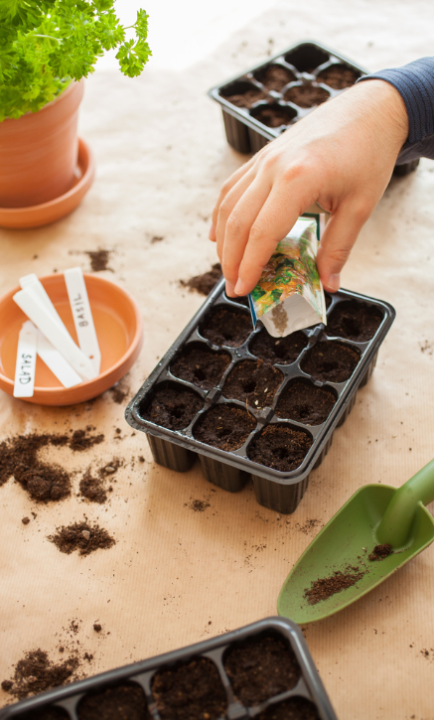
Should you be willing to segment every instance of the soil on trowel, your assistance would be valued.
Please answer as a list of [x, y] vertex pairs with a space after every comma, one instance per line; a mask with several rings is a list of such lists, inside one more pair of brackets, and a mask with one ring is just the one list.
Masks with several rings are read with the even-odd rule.
[[328, 381], [338, 383], [346, 381], [353, 373], [360, 359], [360, 352], [357, 350], [337, 341], [319, 342], [308, 351], [302, 360], [301, 365], [302, 370], [316, 379], [324, 382]]
[[288, 643], [283, 638], [269, 634], [250, 638], [232, 647], [224, 657], [224, 666], [233, 688], [236, 698], [246, 706], [253, 706], [263, 702], [272, 697], [295, 687], [302, 674], [294, 653]]
[[172, 374], [177, 377], [192, 383], [204, 389], [209, 389], [217, 385], [221, 377], [231, 361], [231, 357], [228, 353], [211, 351], [204, 343], [190, 343], [182, 350], [171, 364], [170, 369]]
[[244, 360], [236, 364], [227, 378], [223, 388], [223, 394], [228, 398], [241, 400], [258, 409], [264, 407], [272, 405], [274, 398], [276, 392], [283, 380], [283, 374], [269, 363], [265, 363], [262, 359], [256, 361], [250, 360]]
[[315, 705], [307, 699], [300, 697], [295, 697], [280, 703], [273, 704], [265, 711], [256, 716], [256, 720], [322, 720]]
[[194, 435], [195, 439], [206, 444], [219, 448], [226, 451], [232, 451], [237, 449], [243, 445], [249, 434], [253, 431], [256, 426], [256, 421], [246, 410], [230, 405], [220, 404], [213, 407], [201, 417], [194, 429]]
[[90, 435], [90, 429], [78, 430], [69, 435], [39, 434], [35, 433], [13, 437], [0, 443], [0, 486], [13, 476], [34, 501], [46, 503], [52, 501], [58, 501], [70, 495], [71, 491], [71, 478], [67, 471], [55, 463], [47, 463], [38, 459], [38, 451], [42, 448], [48, 446], [60, 447], [67, 446], [75, 452], [83, 451], [104, 440], [104, 435]]
[[317, 106], [329, 99], [330, 95], [325, 89], [309, 84], [304, 85], [297, 85], [292, 87], [287, 90], [284, 96], [285, 100], [293, 103], [302, 108], [308, 108]]
[[270, 335], [265, 328], [257, 334], [249, 345], [249, 349], [252, 354], [274, 364], [289, 364], [295, 361], [308, 343], [308, 338], [303, 332], [298, 331], [283, 338], [275, 338]]
[[322, 71], [317, 77], [317, 81], [325, 84], [334, 89], [339, 90], [352, 86], [360, 76], [360, 72], [358, 72], [341, 64], [337, 64]]
[[356, 584], [366, 574], [367, 570], [360, 570], [359, 566], [346, 566], [345, 572], [335, 571], [328, 577], [324, 578], [320, 578], [312, 582], [310, 588], [306, 588], [304, 592], [304, 596], [307, 600], [309, 605], [313, 605], [319, 602], [327, 599], [333, 595], [346, 589]]
[[142, 411], [142, 416], [144, 419], [171, 430], [180, 430], [188, 426], [197, 413], [203, 405], [203, 401], [197, 394], [190, 390], [179, 386], [167, 385], [158, 387], [149, 406]]
[[276, 425], [269, 425], [260, 435], [254, 438], [248, 449], [248, 455], [251, 460], [258, 463], [283, 472], [290, 472], [300, 466], [308, 452], [312, 444], [312, 438], [304, 432], [287, 427]]
[[319, 388], [304, 380], [298, 379], [291, 382], [283, 391], [279, 399], [275, 412], [278, 417], [291, 419], [309, 425], [318, 425], [325, 422], [336, 402], [336, 397], [332, 392], [323, 388]]
[[382, 544], [375, 546], [373, 552], [369, 556], [369, 561], [380, 561], [384, 559], [394, 552], [390, 544], [386, 543], [387, 544]]
[[211, 292], [222, 276], [222, 269], [220, 263], [217, 263], [212, 266], [210, 270], [200, 275], [194, 276], [187, 281], [181, 280], [180, 285], [187, 288], [191, 291], [195, 291], [206, 296]]
[[73, 523], [68, 526], [63, 526], [55, 529], [57, 532], [53, 535], [48, 536], [48, 539], [55, 544], [58, 549], [63, 553], [69, 554], [78, 549], [80, 556], [85, 556], [99, 549], [110, 549], [115, 543], [114, 538], [110, 536], [108, 532], [97, 524], [92, 526], [87, 520], [77, 523]]
[[272, 106], [262, 107], [252, 112], [257, 120], [267, 126], [273, 128], [277, 128], [281, 126], [289, 125], [296, 114], [295, 109], [292, 115], [289, 111], [289, 105], [284, 108], [280, 108], [278, 105]]
[[249, 108], [253, 106], [256, 102], [265, 98], [267, 94], [258, 89], [250, 89], [243, 93], [234, 94], [232, 95], [224, 96], [227, 101], [234, 105], [238, 107], [245, 108]]
[[247, 339], [252, 330], [252, 321], [249, 314], [242, 312], [238, 312], [234, 309], [220, 305], [211, 309], [200, 327], [200, 333], [214, 345], [225, 345], [231, 347], [237, 347], [243, 344]]
[[26, 653], [23, 659], [19, 660], [16, 665], [13, 677], [9, 680], [4, 680], [1, 684], [2, 689], [10, 694], [17, 699], [20, 700], [25, 698], [32, 694], [39, 693], [70, 682], [80, 663], [78, 656], [72, 655], [60, 663], [53, 663], [49, 658], [47, 652], [37, 649]]
[[328, 335], [340, 336], [358, 342], [365, 342], [371, 339], [375, 334], [383, 319], [383, 314], [379, 309], [357, 301], [346, 301], [338, 304], [329, 317], [326, 331]]
[[145, 694], [143, 690], [138, 684], [132, 683], [123, 683], [125, 684], [107, 688], [98, 692], [86, 695], [80, 702], [77, 709], [78, 720], [145, 720], [150, 718], [147, 706]]
[[197, 658], [186, 664], [158, 672], [153, 678], [152, 691], [161, 720], [213, 720], [225, 716], [227, 705], [226, 693], [217, 669], [213, 662], [206, 658]]
[[273, 90], [278, 92], [287, 84], [295, 80], [296, 79], [294, 75], [290, 70], [278, 65], [269, 65], [264, 70], [260, 70], [255, 73], [255, 78], [269, 90]]

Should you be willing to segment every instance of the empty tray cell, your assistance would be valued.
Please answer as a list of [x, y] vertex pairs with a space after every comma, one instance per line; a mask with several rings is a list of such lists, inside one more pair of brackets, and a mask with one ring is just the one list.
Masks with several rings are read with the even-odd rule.
[[328, 321], [326, 330], [328, 335], [340, 336], [358, 342], [365, 342], [371, 339], [375, 334], [383, 319], [384, 315], [378, 308], [363, 302], [353, 300], [339, 303], [331, 313]]
[[70, 717], [66, 710], [62, 708], [53, 706], [49, 706], [25, 714], [23, 715], [19, 715], [16, 720], [70, 720]]
[[243, 108], [249, 108], [257, 102], [265, 98], [267, 94], [250, 82], [244, 81], [237, 81], [222, 88], [219, 92], [222, 97], [235, 106]]
[[304, 348], [308, 345], [308, 338], [303, 332], [298, 331], [283, 338], [275, 338], [270, 335], [265, 328], [255, 336], [249, 346], [249, 351], [256, 356], [272, 363], [283, 364], [290, 364], [295, 362]]
[[322, 49], [310, 43], [306, 43], [299, 46], [285, 55], [285, 61], [294, 66], [300, 72], [312, 73], [316, 68], [324, 63], [329, 61], [329, 55]]
[[308, 381], [303, 379], [295, 379], [288, 384], [281, 393], [275, 412], [278, 417], [283, 418], [291, 419], [307, 425], [318, 425], [324, 423], [336, 403], [336, 397], [334, 392], [329, 389], [316, 387]]
[[260, 408], [272, 405], [275, 394], [282, 382], [284, 377], [281, 371], [273, 367], [270, 363], [266, 363], [261, 359], [256, 361], [250, 360], [245, 360], [238, 362], [232, 370], [227, 378], [223, 388], [223, 392], [226, 397], [248, 402], [249, 405]]
[[226, 653], [224, 657], [224, 668], [230, 680], [236, 698], [247, 707], [258, 705], [274, 696], [291, 689], [296, 685], [301, 676], [301, 670], [294, 653], [288, 642], [284, 638], [268, 633], [252, 637], [242, 642], [234, 644]]
[[256, 427], [256, 419], [244, 409], [228, 404], [218, 404], [206, 412], [198, 421], [194, 428], [193, 433], [195, 439], [201, 442], [226, 451], [234, 451], [243, 445], [249, 435]]
[[345, 344], [337, 341], [328, 341], [318, 343], [309, 350], [302, 359], [300, 366], [303, 371], [311, 376], [316, 380], [340, 383], [349, 379], [357, 365], [360, 359], [360, 351]]
[[87, 695], [80, 701], [77, 711], [78, 720], [150, 720], [150, 715], [148, 711], [145, 695], [143, 689], [135, 683], [124, 683], [124, 684], [106, 688], [97, 692]]
[[207, 346], [202, 343], [190, 343], [180, 352], [170, 366], [171, 373], [177, 377], [192, 383], [204, 389], [210, 389], [217, 384], [231, 361], [231, 356], [226, 352], [217, 352], [210, 350]]
[[312, 445], [313, 441], [311, 435], [297, 428], [289, 427], [288, 425], [272, 424], [264, 429], [259, 435], [255, 435], [248, 448], [248, 457], [255, 462], [282, 472], [290, 472], [298, 468], [302, 463]]
[[203, 399], [192, 391], [174, 383], [162, 383], [156, 390], [154, 395], [150, 403], [146, 405], [146, 399], [139, 411], [144, 419], [163, 427], [173, 430], [181, 430], [187, 427], [203, 405]]
[[285, 85], [296, 80], [296, 78], [293, 72], [281, 65], [277, 64], [270, 64], [265, 67], [257, 70], [254, 74], [255, 79], [263, 85], [268, 91], [272, 90], [278, 92], [280, 92]]
[[263, 712], [256, 716], [256, 720], [322, 720], [315, 705], [307, 699], [300, 697], [293, 697], [286, 701], [274, 704], [270, 706]]
[[220, 305], [211, 309], [201, 324], [200, 329], [201, 335], [215, 345], [225, 345], [231, 347], [237, 347], [243, 344], [247, 339], [252, 331], [252, 321], [250, 315], [245, 312], [241, 312], [223, 305]]
[[215, 664], [207, 658], [196, 658], [187, 663], [159, 671], [154, 677], [152, 683], [152, 692], [161, 720], [190, 720], [194, 718], [205, 720], [215, 720], [225, 715], [227, 708], [227, 702], [226, 693]]
[[362, 73], [347, 66], [339, 63], [340, 64], [335, 64], [325, 69], [318, 74], [317, 81], [323, 83], [336, 90], [341, 90], [349, 87], [353, 85], [359, 77], [361, 77]]
[[268, 127], [274, 128], [289, 125], [297, 115], [297, 111], [289, 106], [283, 106], [276, 104], [269, 104], [267, 105], [261, 105], [251, 110], [250, 114], [257, 120]]
[[311, 108], [319, 105], [329, 99], [330, 95], [325, 89], [311, 83], [304, 84], [299, 84], [291, 86], [285, 93], [284, 98], [286, 101], [291, 102], [302, 108]]

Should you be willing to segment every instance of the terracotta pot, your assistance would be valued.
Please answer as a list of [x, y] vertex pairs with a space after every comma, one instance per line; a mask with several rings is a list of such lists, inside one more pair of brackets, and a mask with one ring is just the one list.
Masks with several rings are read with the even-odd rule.
[[66, 193], [73, 185], [78, 149], [77, 126], [79, 105], [84, 93], [84, 82], [72, 82], [61, 95], [36, 113], [29, 113], [17, 119], [7, 119], [0, 123], [0, 208], [17, 208], [38, 205], [49, 201]]

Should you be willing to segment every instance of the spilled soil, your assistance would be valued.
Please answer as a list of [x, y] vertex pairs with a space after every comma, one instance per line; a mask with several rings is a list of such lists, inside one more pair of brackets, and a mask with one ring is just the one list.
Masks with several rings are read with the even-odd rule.
[[195, 291], [203, 295], [207, 296], [219, 281], [222, 276], [222, 269], [220, 263], [215, 263], [210, 270], [200, 275], [193, 276], [188, 281], [181, 280], [180, 285], [187, 288], [191, 291]]
[[85, 254], [89, 256], [91, 267], [92, 272], [98, 272], [106, 270], [113, 272], [112, 268], [108, 267], [108, 264], [110, 260], [110, 255], [114, 252], [109, 250], [103, 249], [99, 249], [96, 251], [85, 251]]
[[79, 486], [80, 494], [88, 500], [94, 502], [102, 504], [107, 500], [108, 494], [113, 491], [112, 485], [107, 485], [106, 481], [112, 479], [123, 462], [118, 458], [113, 458], [110, 462], [98, 470], [98, 477], [93, 476], [90, 468], [87, 469], [82, 478]]
[[17, 662], [13, 677], [9, 680], [4, 680], [1, 684], [2, 689], [18, 700], [24, 699], [30, 695], [42, 692], [57, 686], [63, 685], [73, 680], [80, 663], [78, 655], [74, 654], [59, 663], [52, 662], [45, 651], [38, 649], [26, 653], [23, 659]]
[[97, 524], [92, 525], [85, 519], [84, 521], [56, 528], [56, 534], [48, 536], [49, 540], [54, 543], [59, 550], [64, 553], [70, 554], [78, 549], [80, 556], [85, 556], [99, 549], [110, 549], [115, 543], [114, 538], [110, 536], [108, 532]]

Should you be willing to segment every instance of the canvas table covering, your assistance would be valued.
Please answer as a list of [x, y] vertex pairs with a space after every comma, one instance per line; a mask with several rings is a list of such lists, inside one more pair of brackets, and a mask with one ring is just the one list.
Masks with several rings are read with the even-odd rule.
[[[33, 406], [0, 394], [0, 438], [30, 432], [61, 432], [93, 425], [106, 436], [103, 443], [79, 455], [66, 448], [44, 448], [39, 456], [73, 470], [73, 495], [61, 502], [37, 506], [12, 478], [0, 488], [0, 680], [12, 677], [14, 664], [29, 650], [42, 648], [57, 662], [59, 643], [69, 642], [95, 657], [81, 672], [93, 674], [192, 643], [276, 613], [276, 598], [287, 573], [314, 535], [359, 486], [373, 481], [399, 486], [434, 456], [434, 306], [434, 163], [424, 159], [416, 173], [393, 181], [362, 233], [343, 274], [343, 286], [393, 303], [398, 316], [379, 354], [377, 367], [344, 426], [337, 430], [328, 458], [311, 476], [308, 492], [294, 514], [283, 517], [258, 505], [250, 485], [234, 496], [205, 482], [198, 464], [182, 475], [154, 465], [145, 435], [133, 433], [123, 419], [124, 407], [204, 299], [180, 287], [179, 280], [207, 270], [215, 260], [214, 247], [207, 239], [210, 215], [220, 184], [247, 159], [231, 150], [224, 137], [220, 109], [206, 97], [206, 89], [278, 51], [306, 37], [323, 42], [371, 70], [397, 65], [432, 53], [432, 3], [376, 2], [313, 1], [303, 6], [284, 1], [232, 37], [213, 56], [181, 73], [147, 68], [142, 77], [131, 81], [114, 72], [98, 72], [87, 82], [79, 133], [92, 145], [98, 166], [95, 183], [79, 209], [61, 222], [33, 231], [0, 231], [0, 287], [4, 293], [29, 271], [42, 275], [77, 265], [89, 271], [88, 251], [104, 248], [112, 251], [106, 276], [131, 291], [144, 313], [145, 341], [139, 360], [122, 384], [130, 392], [123, 405], [115, 402], [110, 391], [90, 403], [64, 408]], [[368, 596], [335, 617], [304, 629], [307, 641], [339, 718], [343, 720], [421, 720], [433, 717], [432, 677], [434, 653], [434, 548], [429, 548]], [[83, 557], [62, 554], [46, 537], [57, 528], [85, 517], [107, 529], [117, 539], [115, 547]], [[85, 468], [101, 466], [115, 455], [124, 461], [107, 504], [91, 504], [78, 498], [78, 485]], [[194, 499], [210, 505], [202, 512], [193, 511]], [[74, 638], [68, 630], [72, 619], [80, 626]], [[0, 706], [11, 698], [0, 690]], [[102, 623], [102, 633], [93, 631], [94, 622]], [[32, 517], [27, 527], [20, 522], [23, 516]]]

